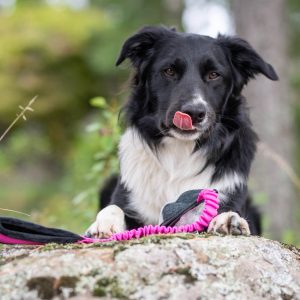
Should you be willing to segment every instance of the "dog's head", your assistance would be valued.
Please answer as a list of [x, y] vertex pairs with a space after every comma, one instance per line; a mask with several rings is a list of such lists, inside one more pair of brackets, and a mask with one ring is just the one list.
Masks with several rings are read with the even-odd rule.
[[131, 122], [142, 130], [148, 130], [151, 134], [172, 136], [179, 139], [194, 140], [206, 135], [215, 125], [218, 118], [224, 111], [229, 99], [240, 94], [242, 89], [249, 80], [260, 73], [272, 80], [277, 80], [278, 78], [272, 66], [264, 61], [246, 41], [236, 37], [219, 36], [215, 38], [195, 34], [179, 33], [174, 30], [163, 27], [145, 27], [127, 40], [124, 45], [116, 64], [121, 64], [126, 58], [130, 59], [135, 71], [133, 93], [129, 107], [129, 117]]

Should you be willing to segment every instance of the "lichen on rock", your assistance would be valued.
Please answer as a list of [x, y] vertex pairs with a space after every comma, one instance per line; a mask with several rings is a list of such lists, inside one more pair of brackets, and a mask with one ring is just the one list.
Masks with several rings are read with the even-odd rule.
[[281, 244], [277, 242], [257, 237], [213, 236], [201, 234], [175, 234], [177, 235], [153, 236], [126, 242], [115, 242], [107, 244], [81, 245], [61, 245], [51, 244], [43, 246], [1, 246], [0, 251], [0, 283], [1, 299], [99, 299], [217, 299], [300, 299], [300, 253], [299, 249]]

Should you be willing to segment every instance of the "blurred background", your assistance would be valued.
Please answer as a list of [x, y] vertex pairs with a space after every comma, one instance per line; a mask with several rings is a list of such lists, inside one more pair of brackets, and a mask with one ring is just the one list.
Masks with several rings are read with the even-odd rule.
[[[37, 94], [37, 99], [32, 106], [34, 112], [26, 111], [27, 121], [20, 120], [0, 143], [0, 214], [29, 220], [50, 226], [60, 227], [82, 233], [94, 218], [98, 204], [98, 192], [105, 179], [118, 170], [117, 143], [122, 130], [118, 120], [118, 111], [127, 95], [126, 82], [130, 71], [128, 65], [117, 69], [115, 61], [124, 40], [143, 25], [174, 25], [180, 30], [214, 36], [220, 32], [226, 34], [237, 34], [249, 41], [262, 56], [276, 68], [280, 78], [280, 82], [270, 82], [262, 77], [247, 86], [245, 93], [248, 98], [253, 122], [261, 140], [250, 180], [250, 189], [256, 202], [264, 213], [263, 222], [264, 236], [300, 245], [300, 134], [300, 1], [294, 0], [160, 0], [114, 0], [0, 0], [0, 136], [21, 110]], [[15, 210], [21, 213], [8, 211]]]

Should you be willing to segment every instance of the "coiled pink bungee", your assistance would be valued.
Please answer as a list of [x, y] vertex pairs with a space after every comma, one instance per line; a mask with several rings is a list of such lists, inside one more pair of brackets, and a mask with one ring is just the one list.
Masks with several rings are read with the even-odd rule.
[[123, 241], [133, 239], [137, 239], [142, 237], [151, 235], [156, 234], [167, 234], [178, 233], [182, 232], [189, 233], [197, 231], [200, 232], [206, 229], [213, 218], [217, 215], [217, 211], [219, 207], [219, 203], [218, 194], [215, 190], [209, 189], [203, 189], [199, 194], [197, 200], [198, 203], [204, 200], [204, 207], [198, 220], [191, 224], [176, 226], [170, 226], [148, 225], [141, 227], [137, 229], [128, 230], [123, 232], [113, 234], [111, 237], [104, 239], [100, 239], [85, 237], [78, 243], [91, 243], [100, 242], [119, 241]]

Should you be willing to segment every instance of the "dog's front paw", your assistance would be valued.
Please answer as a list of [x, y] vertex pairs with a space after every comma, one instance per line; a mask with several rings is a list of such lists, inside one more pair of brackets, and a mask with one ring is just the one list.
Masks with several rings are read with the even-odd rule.
[[250, 231], [248, 223], [245, 219], [241, 218], [237, 213], [233, 212], [225, 212], [216, 216], [210, 223], [207, 232], [212, 233], [228, 234], [237, 235], [250, 235]]
[[122, 209], [115, 205], [109, 205], [100, 211], [97, 216], [96, 220], [88, 229], [85, 234], [86, 236], [96, 238], [106, 238], [110, 236], [115, 233], [124, 231], [126, 228], [125, 221], [125, 217], [124, 213]]

